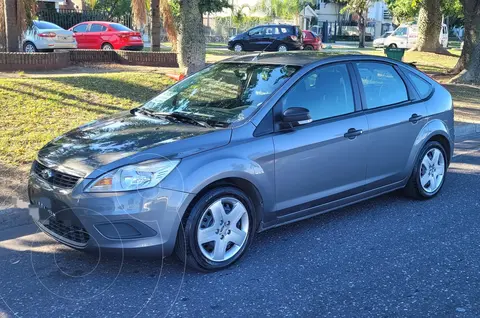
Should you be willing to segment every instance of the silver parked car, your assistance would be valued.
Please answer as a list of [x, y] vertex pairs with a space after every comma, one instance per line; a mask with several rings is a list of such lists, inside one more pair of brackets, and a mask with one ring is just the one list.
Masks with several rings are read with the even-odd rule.
[[388, 31], [386, 32], [378, 38], [373, 41], [373, 47], [376, 48], [383, 48], [384, 46], [385, 39], [391, 35], [395, 31]]
[[66, 30], [55, 24], [44, 21], [33, 21], [32, 26], [25, 31], [23, 35], [23, 51], [28, 53], [39, 52], [51, 52], [57, 49], [77, 49], [77, 42], [72, 31]]
[[323, 58], [301, 53], [274, 53], [257, 56], [243, 56], [215, 64], [174, 85], [140, 107], [89, 123], [53, 140], [40, 150], [31, 170], [29, 188], [32, 215], [40, 229], [60, 242], [81, 250], [167, 256], [174, 252], [187, 264], [200, 270], [217, 270], [232, 264], [244, 254], [257, 232], [309, 217], [403, 188], [408, 195], [418, 199], [433, 198], [442, 188], [453, 150], [454, 130], [452, 98], [446, 89], [412, 66], [385, 58], [369, 56], [340, 56]]

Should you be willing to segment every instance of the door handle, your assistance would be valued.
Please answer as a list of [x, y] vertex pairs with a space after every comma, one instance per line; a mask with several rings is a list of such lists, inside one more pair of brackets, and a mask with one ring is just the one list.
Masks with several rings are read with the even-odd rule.
[[422, 119], [423, 119], [423, 116], [419, 115], [415, 113], [409, 118], [409, 121], [415, 124], [416, 123]]
[[350, 128], [344, 135], [345, 138], [351, 139], [355, 139], [355, 138], [363, 133], [363, 130], [359, 129], [358, 130], [354, 128]]

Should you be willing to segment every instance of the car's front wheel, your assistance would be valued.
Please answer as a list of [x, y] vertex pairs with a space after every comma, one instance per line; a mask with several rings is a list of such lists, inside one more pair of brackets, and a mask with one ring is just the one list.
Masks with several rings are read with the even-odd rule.
[[189, 266], [198, 270], [211, 271], [222, 269], [227, 267], [239, 259], [244, 253], [252, 241], [255, 231], [255, 221], [254, 206], [250, 198], [242, 191], [234, 187], [227, 186], [213, 189], [207, 192], [195, 203], [187, 217], [183, 221], [177, 238], [176, 253], [179, 258]]
[[236, 43], [233, 47], [234, 51], [237, 52], [241, 52], [243, 51], [243, 47], [242, 44], [238, 43]]
[[439, 143], [435, 141], [431, 141], [424, 146], [421, 151], [409, 181], [405, 189], [407, 194], [412, 197], [419, 199], [428, 199], [434, 197], [441, 189], [444, 184], [447, 166], [446, 152], [443, 146]]

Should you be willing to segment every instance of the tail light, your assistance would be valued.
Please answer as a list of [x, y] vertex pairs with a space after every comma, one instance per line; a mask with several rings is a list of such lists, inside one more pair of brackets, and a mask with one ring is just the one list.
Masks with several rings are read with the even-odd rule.
[[38, 36], [40, 37], [51, 38], [56, 37], [56, 33], [52, 32], [46, 32], [42, 33], [39, 33]]
[[297, 41], [298, 39], [298, 37], [294, 35], [291, 35], [290, 37], [293, 41]]

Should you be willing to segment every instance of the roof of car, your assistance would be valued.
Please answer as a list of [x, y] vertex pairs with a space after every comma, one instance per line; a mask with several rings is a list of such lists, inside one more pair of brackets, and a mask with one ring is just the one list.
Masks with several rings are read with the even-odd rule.
[[243, 55], [235, 57], [223, 61], [220, 63], [250, 63], [284, 65], [300, 66], [302, 67], [328, 58], [329, 60], [336, 61], [368, 60], [374, 60], [400, 64], [401, 62], [384, 57], [378, 56], [359, 54], [339, 54], [334, 52], [330, 53], [324, 52], [311, 53], [313, 52], [295, 51], [297, 52], [277, 52], [269, 53], [255, 54]]

